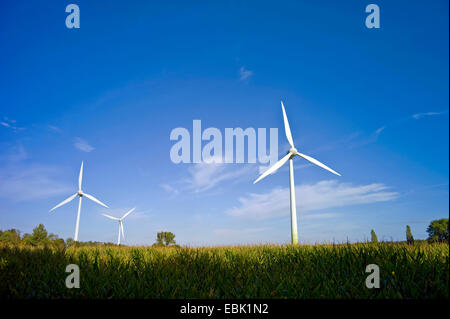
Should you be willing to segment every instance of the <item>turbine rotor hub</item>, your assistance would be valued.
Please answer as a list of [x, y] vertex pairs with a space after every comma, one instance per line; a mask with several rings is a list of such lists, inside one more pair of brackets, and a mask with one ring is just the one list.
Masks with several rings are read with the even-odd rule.
[[82, 191], [80, 190], [76, 193], [81, 197], [84, 195]]
[[298, 152], [296, 148], [291, 148], [288, 153], [296, 154]]

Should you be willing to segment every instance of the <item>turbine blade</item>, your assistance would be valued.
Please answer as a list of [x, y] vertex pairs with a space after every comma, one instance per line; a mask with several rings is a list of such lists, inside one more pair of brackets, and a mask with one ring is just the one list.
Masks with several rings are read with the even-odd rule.
[[83, 166], [83, 161], [82, 161], [79, 175], [79, 179], [78, 183], [79, 181], [78, 185], [79, 183], [78, 187], [79, 185], [79, 190], [81, 190], [82, 182]]
[[120, 221], [120, 223], [122, 234], [122, 238], [126, 237], [124, 235], [124, 230], [122, 221]]
[[83, 196], [85, 196], [95, 202], [107, 208], [109, 208], [108, 206], [97, 199], [91, 195], [84, 193]]
[[283, 102], [281, 100], [281, 104], [283, 113], [284, 124], [285, 128], [285, 133], [288, 141], [291, 147], [294, 148], [294, 145], [292, 136], [289, 124], [285, 110]]
[[324, 164], [313, 158], [307, 155], [303, 154], [297, 152], [296, 155], [298, 155], [309, 161], [314, 164], [327, 170], [336, 175], [341, 176], [341, 175]]
[[121, 220], [119, 218], [111, 216], [106, 214], [101, 214], [104, 215], [106, 217], [107, 217], [114, 220]]
[[133, 208], [130, 210], [121, 218], [122, 220], [135, 210], [135, 208]]
[[66, 199], [51, 209], [50, 212], [63, 205], [73, 200], [78, 194], [79, 193], [75, 193], [75, 194]]
[[284, 164], [292, 155], [293, 154], [289, 152], [288, 154], [276, 163], [262, 174], [258, 179], [254, 181], [254, 185], [255, 184], [262, 179], [268, 175], [274, 172]]

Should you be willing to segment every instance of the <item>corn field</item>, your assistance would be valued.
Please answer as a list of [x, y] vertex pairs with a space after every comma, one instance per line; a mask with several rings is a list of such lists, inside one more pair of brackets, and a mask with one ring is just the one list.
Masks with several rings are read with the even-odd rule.
[[[449, 244], [427, 244], [413, 245], [389, 243], [359, 243], [361, 244], [281, 246], [271, 245], [202, 248], [120, 247], [87, 247], [62, 249], [20, 246], [0, 246], [0, 298], [163, 298], [365, 298], [449, 298]], [[80, 288], [67, 289], [65, 282], [67, 277], [66, 266], [70, 264], [77, 264], [80, 270]], [[365, 284], [368, 274], [365, 267], [370, 264], [377, 264], [380, 270], [380, 288], [368, 289]]]

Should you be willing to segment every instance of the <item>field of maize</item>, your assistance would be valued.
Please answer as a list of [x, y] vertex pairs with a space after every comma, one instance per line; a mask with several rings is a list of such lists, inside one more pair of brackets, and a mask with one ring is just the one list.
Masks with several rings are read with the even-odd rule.
[[[17, 246], [0, 246], [0, 298], [181, 298], [449, 298], [449, 244], [427, 244], [413, 245], [389, 243], [362, 243], [360, 244], [279, 246], [273, 245], [202, 248], [112, 247], [89, 247], [57, 249]], [[365, 271], [368, 264], [378, 264], [380, 271], [380, 288], [368, 289], [365, 284], [368, 275]], [[77, 264], [80, 270], [80, 288], [68, 289], [65, 284], [68, 275], [65, 271], [68, 264]]]

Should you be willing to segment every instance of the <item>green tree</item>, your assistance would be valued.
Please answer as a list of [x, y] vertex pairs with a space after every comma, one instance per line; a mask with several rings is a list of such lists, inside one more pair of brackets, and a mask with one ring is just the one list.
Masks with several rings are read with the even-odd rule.
[[32, 245], [32, 246], [43, 245], [49, 244], [49, 241], [47, 241], [47, 236], [48, 234], [43, 224], [39, 224], [38, 226], [34, 228], [32, 233], [31, 235], [27, 234], [25, 234], [23, 240], [25, 244]]
[[38, 226], [34, 228], [32, 234], [24, 234], [22, 241], [26, 244], [34, 246], [42, 245], [46, 246], [51, 245], [57, 247], [64, 247], [64, 239], [59, 239], [57, 235], [51, 234], [48, 233], [43, 224], [39, 224]]
[[164, 232], [158, 232], [157, 234], [156, 245], [160, 246], [164, 245]]
[[168, 246], [172, 244], [176, 244], [175, 239], [174, 241], [175, 235], [171, 232], [159, 232], [157, 233], [156, 244], [158, 246], [164, 246], [162, 245]]
[[374, 243], [378, 243], [378, 239], [376, 234], [374, 230], [372, 228], [371, 233], [371, 242]]
[[171, 244], [176, 244], [175, 239], [174, 241], [175, 236], [176, 235], [171, 232], [165, 232], [164, 240], [164, 244], [167, 246]]
[[6, 243], [9, 244], [19, 244], [21, 240], [20, 231], [15, 229], [11, 229], [0, 233], [0, 242]]
[[437, 220], [433, 220], [430, 224], [427, 229], [427, 233], [429, 234], [428, 241], [431, 242], [439, 242], [448, 241], [449, 239], [449, 219], [447, 218]]
[[409, 225], [407, 225], [406, 228], [406, 239], [408, 244], [414, 244], [414, 238], [412, 234], [411, 229]]

